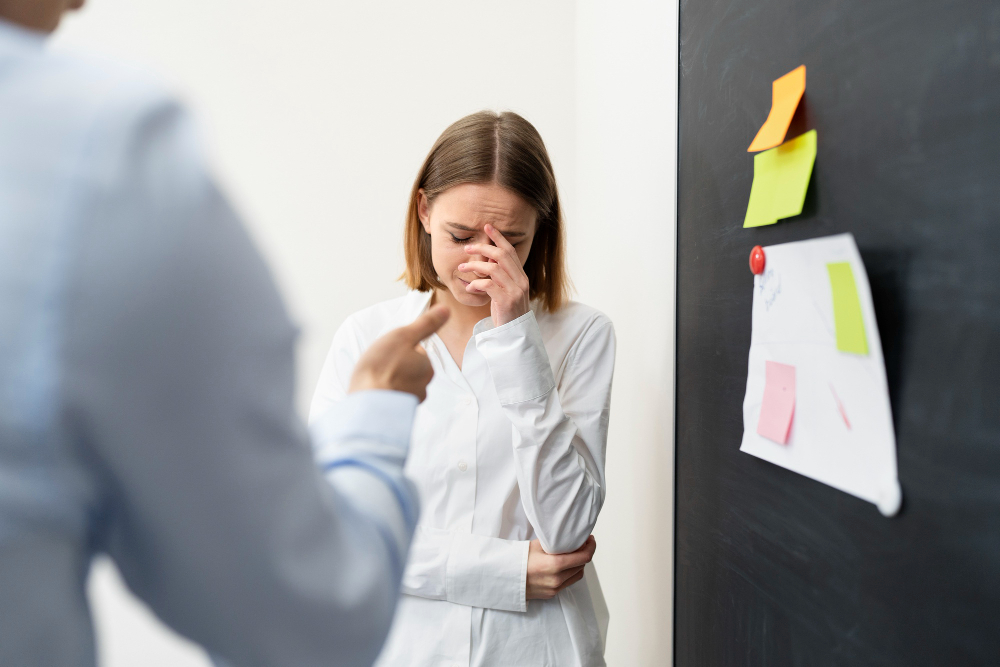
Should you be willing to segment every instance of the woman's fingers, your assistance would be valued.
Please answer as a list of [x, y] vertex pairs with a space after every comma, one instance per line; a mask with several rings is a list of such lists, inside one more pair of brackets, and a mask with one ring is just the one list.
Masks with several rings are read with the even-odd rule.
[[523, 274], [523, 268], [514, 248], [505, 240], [506, 247], [502, 247], [494, 245], [479, 243], [472, 244], [465, 246], [466, 253], [482, 255], [502, 265], [512, 275]]
[[565, 554], [561, 554], [554, 556], [559, 562], [560, 570], [575, 568], [586, 564], [591, 561], [596, 550], [596, 539], [591, 535], [576, 551]]
[[546, 599], [550, 599], [556, 595], [562, 590], [581, 580], [585, 575], [584, 566], [580, 566], [569, 570], [547, 575], [544, 579], [538, 592], [539, 597]]
[[584, 571], [582, 567], [574, 575], [570, 577], [560, 585], [556, 591], [557, 593], [581, 580], [584, 576]]
[[466, 291], [470, 292], [472, 291], [488, 293], [492, 298], [498, 296], [502, 290], [492, 279], [487, 278], [471, 281], [466, 288]]
[[459, 271], [473, 271], [480, 276], [489, 276], [488, 280], [484, 278], [472, 281], [466, 288], [467, 292], [484, 292], [491, 297], [491, 316], [495, 326], [500, 326], [524, 316], [530, 309], [530, 287], [529, 280], [513, 247], [492, 225], [486, 225], [485, 229], [496, 245], [484, 244], [471, 244], [464, 247], [465, 253], [486, 257], [488, 261], [470, 261], [459, 265]]
[[494, 242], [499, 249], [516, 254], [516, 251], [503, 234], [499, 232], [496, 228], [488, 224], [484, 226], [484, 230], [487, 234]]
[[558, 587], [560, 588], [564, 585], [566, 581], [574, 577], [583, 572], [585, 565], [565, 570], [559, 573], [558, 578]]
[[459, 271], [470, 271], [480, 275], [489, 276], [503, 288], [508, 284], [509, 280], [507, 273], [500, 264], [491, 262], [471, 261], [459, 265]]
[[485, 243], [471, 243], [464, 246], [465, 252], [469, 254], [480, 254], [496, 261], [502, 259], [505, 253], [499, 248], [497, 246]]
[[495, 246], [483, 244], [474, 244], [466, 247], [466, 253], [481, 255], [493, 260], [488, 262], [472, 261], [460, 265], [476, 272], [498, 277], [504, 288], [515, 301], [521, 301], [529, 291], [529, 281], [515, 253], [509, 254]]

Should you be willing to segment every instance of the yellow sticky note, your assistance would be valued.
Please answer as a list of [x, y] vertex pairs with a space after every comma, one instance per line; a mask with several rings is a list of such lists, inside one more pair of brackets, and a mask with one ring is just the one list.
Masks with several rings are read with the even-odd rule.
[[754, 155], [754, 177], [743, 228], [775, 224], [778, 220], [801, 214], [817, 151], [817, 132], [812, 130], [777, 147]]
[[868, 351], [866, 335], [860, 302], [855, 281], [850, 263], [846, 262], [827, 263], [827, 268], [831, 285], [837, 346], [838, 350], [867, 356]]
[[768, 116], [749, 147], [747, 152], [756, 152], [776, 147], [783, 142], [789, 126], [806, 87], [806, 67], [802, 65], [772, 82], [772, 106]]

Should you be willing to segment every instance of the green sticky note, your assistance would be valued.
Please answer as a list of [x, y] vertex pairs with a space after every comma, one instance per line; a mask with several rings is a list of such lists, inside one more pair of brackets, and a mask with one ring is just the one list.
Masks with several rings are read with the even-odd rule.
[[802, 210], [817, 151], [817, 132], [812, 130], [775, 148], [758, 153], [754, 156], [754, 178], [743, 228], [774, 224], [780, 219], [799, 215]]
[[832, 292], [837, 346], [838, 350], [867, 356], [868, 351], [866, 335], [860, 302], [855, 281], [850, 263], [846, 262], [827, 263]]

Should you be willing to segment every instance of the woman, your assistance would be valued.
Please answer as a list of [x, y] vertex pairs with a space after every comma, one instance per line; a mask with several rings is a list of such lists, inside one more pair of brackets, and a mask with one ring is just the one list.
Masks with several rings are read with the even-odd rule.
[[595, 546], [591, 533], [604, 499], [604, 467], [615, 340], [612, 323], [598, 311], [567, 299], [560, 204], [553, 172], [544, 144], [533, 126], [515, 113], [480, 112], [457, 121], [440, 136], [424, 162], [413, 188], [405, 227], [406, 281], [412, 292], [352, 315], [337, 332], [310, 409], [312, 421], [344, 396], [357, 358], [384, 331], [408, 323], [433, 304], [448, 305], [452, 316], [443, 328], [423, 343], [436, 373], [417, 411], [406, 471], [419, 490], [422, 513], [405, 572], [402, 599], [379, 666], [469, 665], [601, 667], [606, 612], [596, 576], [583, 576]]

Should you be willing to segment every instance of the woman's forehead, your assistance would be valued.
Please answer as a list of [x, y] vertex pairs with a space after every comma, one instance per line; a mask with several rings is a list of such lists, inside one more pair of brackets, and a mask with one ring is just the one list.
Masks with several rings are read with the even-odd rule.
[[521, 197], [512, 191], [496, 184], [462, 184], [449, 189], [439, 195], [435, 200], [433, 208], [443, 223], [464, 231], [480, 231], [485, 224], [490, 224], [503, 232], [524, 232], [534, 223], [537, 213], [533, 207]]

